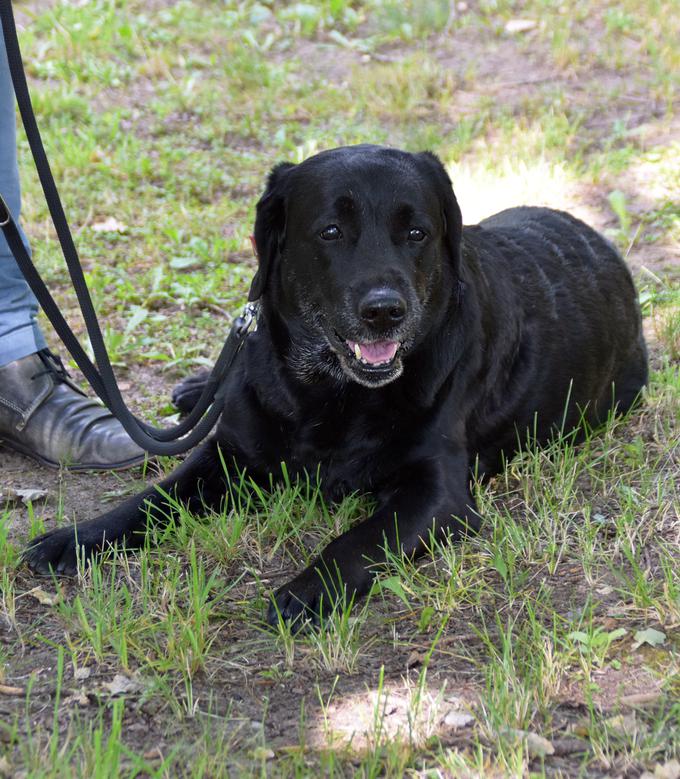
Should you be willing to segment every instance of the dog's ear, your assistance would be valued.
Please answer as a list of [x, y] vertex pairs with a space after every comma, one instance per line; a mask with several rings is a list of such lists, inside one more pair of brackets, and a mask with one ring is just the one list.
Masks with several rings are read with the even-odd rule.
[[418, 155], [419, 162], [424, 165], [435, 186], [441, 207], [445, 228], [445, 241], [456, 275], [459, 271], [461, 255], [462, 219], [461, 211], [454, 192], [451, 180], [444, 166], [438, 157], [430, 152], [423, 152]]
[[280, 163], [272, 169], [269, 175], [265, 191], [258, 202], [256, 208], [256, 216], [254, 232], [254, 243], [258, 261], [258, 269], [252, 281], [248, 297], [249, 301], [254, 301], [260, 298], [264, 292], [274, 264], [282, 247], [285, 232], [286, 210], [286, 173], [296, 165], [289, 163]]

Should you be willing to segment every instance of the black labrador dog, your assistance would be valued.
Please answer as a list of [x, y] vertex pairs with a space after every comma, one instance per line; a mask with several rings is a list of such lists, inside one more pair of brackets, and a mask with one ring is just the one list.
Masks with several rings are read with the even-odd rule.
[[[159, 486], [196, 510], [225, 501], [230, 477], [245, 471], [255, 483], [268, 487], [284, 460], [290, 474], [319, 474], [324, 495], [332, 502], [352, 492], [370, 493], [376, 501], [376, 512], [328, 545], [317, 560], [274, 594], [268, 620], [315, 618], [343, 592], [365, 594], [386, 548], [417, 556], [432, 533], [454, 539], [480, 525], [470, 487], [470, 471], [491, 475], [528, 435], [540, 445], [554, 434], [601, 423], [611, 411], [626, 412], [647, 380], [647, 359], [636, 295], [629, 271], [611, 243], [567, 213], [544, 208], [516, 207], [464, 229], [451, 182], [439, 160], [431, 153], [416, 154], [364, 144], [325, 151], [297, 165], [283, 163], [274, 168], [256, 210], [255, 240], [260, 266], [254, 282], [262, 305], [257, 331], [248, 338], [230, 373], [224, 411], [215, 432]], [[107, 544], [139, 545], [149, 523], [161, 522], [169, 509], [162, 492], [150, 487], [113, 510], [76, 526], [58, 528], [34, 540], [24, 556], [34, 571], [74, 574], [79, 552], [87, 557]], [[176, 404], [187, 412], [195, 402], [205, 378], [188, 379], [175, 393]]]

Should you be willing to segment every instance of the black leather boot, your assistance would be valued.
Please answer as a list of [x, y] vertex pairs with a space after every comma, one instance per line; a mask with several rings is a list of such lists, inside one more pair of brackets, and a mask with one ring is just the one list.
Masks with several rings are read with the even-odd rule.
[[144, 461], [145, 453], [130, 438], [116, 418], [98, 401], [86, 397], [70, 379], [60, 360], [46, 349], [0, 367], [0, 444], [37, 460], [50, 467], [63, 467], [73, 470], [102, 470], [123, 469]]

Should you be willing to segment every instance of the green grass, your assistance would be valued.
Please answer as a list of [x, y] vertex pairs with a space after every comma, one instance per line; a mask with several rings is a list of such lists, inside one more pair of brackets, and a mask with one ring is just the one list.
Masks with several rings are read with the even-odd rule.
[[[24, 20], [21, 37], [39, 121], [114, 361], [123, 380], [150, 381], [154, 390], [133, 395], [133, 403], [151, 420], [171, 414], [166, 392], [177, 376], [214, 358], [229, 321], [243, 300], [254, 265], [249, 246], [255, 203], [269, 168], [281, 159], [296, 161], [329, 146], [368, 141], [436, 151], [450, 169], [466, 222], [518, 203], [542, 203], [573, 210], [606, 232], [634, 266], [652, 349], [654, 371], [642, 407], [574, 445], [568, 441], [517, 455], [500, 476], [476, 489], [484, 524], [480, 535], [457, 546], [434, 542], [418, 564], [395, 555], [362, 603], [342, 602], [319, 631], [267, 630], [264, 619], [271, 591], [306, 564], [334, 537], [370, 511], [370, 500], [358, 494], [331, 508], [310, 482], [290, 483], [254, 496], [233, 483], [230, 506], [201, 517], [184, 511], [137, 554], [105, 557], [73, 583], [34, 579], [16, 565], [22, 544], [52, 521], [71, 523], [69, 476], [58, 481], [56, 505], [7, 506], [0, 515], [0, 686], [0, 774], [21, 771], [29, 777], [410, 776], [633, 776], [680, 757], [680, 560], [678, 550], [678, 419], [680, 331], [677, 255], [680, 238], [677, 115], [680, 30], [672, 2], [599, 1], [585, 7], [541, 0], [471, 4], [393, 2], [389, 0], [144, 4], [136, 0], [94, 0], [86, 4], [18, 5]], [[37, 260], [61, 305], [82, 332], [55, 237], [22, 139], [24, 218]], [[104, 500], [134, 491], [148, 474], [138, 473], [90, 483]], [[639, 644], [635, 636], [651, 627], [664, 636], [657, 645]], [[517, 34], [506, 25], [517, 18], [537, 24]], [[128, 680], [127, 692], [110, 688], [116, 674]]]

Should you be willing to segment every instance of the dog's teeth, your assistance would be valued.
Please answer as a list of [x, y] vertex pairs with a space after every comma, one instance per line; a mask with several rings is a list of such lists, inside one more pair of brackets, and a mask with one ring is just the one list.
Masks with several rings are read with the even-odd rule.
[[354, 348], [354, 354], [357, 360], [362, 361], [362, 354], [360, 346], [358, 343], [355, 343]]

